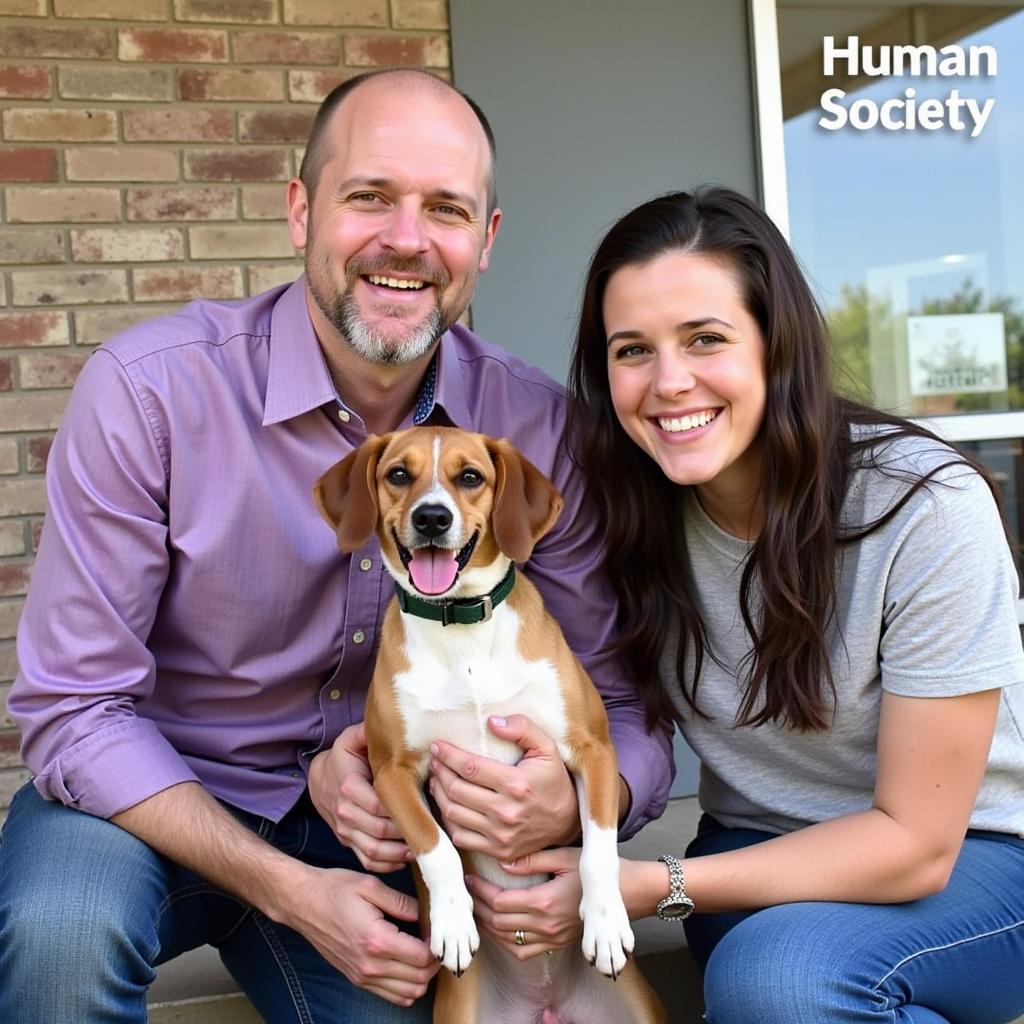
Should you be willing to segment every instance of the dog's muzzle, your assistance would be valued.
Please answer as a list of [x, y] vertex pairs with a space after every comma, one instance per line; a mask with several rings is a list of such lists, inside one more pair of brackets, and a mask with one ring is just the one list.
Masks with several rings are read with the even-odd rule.
[[[410, 584], [418, 592], [428, 597], [439, 597], [448, 592], [455, 584], [459, 575], [469, 562], [479, 538], [479, 532], [475, 532], [466, 544], [458, 550], [437, 545], [434, 540], [443, 537], [445, 531], [438, 532], [437, 537], [432, 539], [424, 538], [427, 542], [410, 548], [402, 544], [396, 532], [392, 529], [392, 534], [402, 565], [407, 570]], [[423, 521], [428, 529], [436, 529], [439, 524], [437, 518], [426, 517]], [[443, 509], [450, 521], [451, 513], [443, 506], [423, 506], [423, 508]], [[413, 522], [420, 509], [413, 511]], [[417, 528], [417, 534], [423, 538], [422, 532]]]

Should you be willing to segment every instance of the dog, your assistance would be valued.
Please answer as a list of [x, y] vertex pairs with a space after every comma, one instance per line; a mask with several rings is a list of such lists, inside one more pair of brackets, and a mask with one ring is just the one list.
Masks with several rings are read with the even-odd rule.
[[[376, 531], [386, 567], [396, 581], [396, 595], [386, 611], [365, 717], [369, 758], [378, 795], [415, 856], [424, 928], [429, 924], [430, 948], [448, 970], [439, 973], [433, 1021], [445, 1024], [662, 1024], [665, 1012], [631, 959], [633, 936], [619, 888], [617, 846], [618, 772], [603, 702], [530, 581], [515, 571], [556, 521], [564, 502], [543, 474], [509, 443], [454, 428], [419, 427], [370, 439], [322, 476], [314, 489], [318, 506], [346, 554], [363, 547]], [[581, 882], [582, 953], [569, 948], [522, 963], [504, 946], [478, 934], [463, 874], [467, 869], [505, 888], [535, 885], [547, 878], [508, 875], [493, 857], [458, 852], [435, 819], [423, 793], [432, 742], [439, 739], [512, 765], [523, 755], [517, 745], [488, 733], [487, 717], [525, 714], [552, 737], [577, 787], [582, 825]]]

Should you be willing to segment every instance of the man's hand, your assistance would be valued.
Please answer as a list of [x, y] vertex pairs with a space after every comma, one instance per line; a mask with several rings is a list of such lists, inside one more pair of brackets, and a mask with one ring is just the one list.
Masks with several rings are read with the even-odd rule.
[[367, 746], [363, 722], [345, 728], [330, 749], [319, 753], [310, 763], [309, 780], [310, 796], [318, 812], [331, 827], [339, 840], [352, 849], [366, 870], [378, 874], [392, 872], [406, 865], [412, 858], [411, 852], [381, 803], [372, 785], [372, 775], [366, 754]]
[[342, 869], [311, 869], [305, 884], [297, 888], [292, 911], [286, 914], [284, 922], [305, 936], [325, 958], [354, 984], [400, 1006], [408, 1006], [425, 993], [429, 982], [440, 966], [426, 943], [399, 930], [385, 915], [405, 921], [415, 921], [417, 917], [417, 900], [390, 888], [377, 878]]
[[517, 765], [511, 766], [480, 755], [471, 754], [451, 744], [439, 741], [432, 746], [430, 790], [454, 844], [461, 849], [484, 852], [507, 862], [552, 845], [567, 845], [579, 835], [580, 821], [575, 787], [552, 739], [526, 716], [514, 715], [507, 718], [489, 717], [487, 726], [495, 736], [517, 743], [525, 753]]
[[398, 1005], [408, 1005], [422, 994], [438, 966], [425, 942], [401, 932], [385, 915], [409, 922], [417, 919], [417, 900], [355, 870], [314, 868], [284, 853], [247, 829], [195, 781], [167, 788], [112, 817], [112, 821], [168, 857], [253, 905], [273, 920], [297, 930], [354, 983]]

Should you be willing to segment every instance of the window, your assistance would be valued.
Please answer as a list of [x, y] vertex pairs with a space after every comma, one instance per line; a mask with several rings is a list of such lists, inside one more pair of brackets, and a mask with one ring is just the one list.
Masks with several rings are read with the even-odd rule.
[[[902, 415], [926, 419], [935, 430], [978, 455], [999, 477], [1013, 525], [1019, 537], [1024, 425], [1024, 191], [1018, 184], [1024, 160], [1024, 67], [1016, 57], [1024, 51], [1024, 5], [936, 4], [909, 6], [882, 3], [780, 0], [775, 4], [782, 127], [761, 118], [764, 175], [784, 182], [773, 209], [766, 189], [767, 209], [784, 225], [825, 311], [836, 348], [838, 389]], [[771, 0], [753, 0], [756, 58], [763, 67], [771, 33], [756, 28]]]

